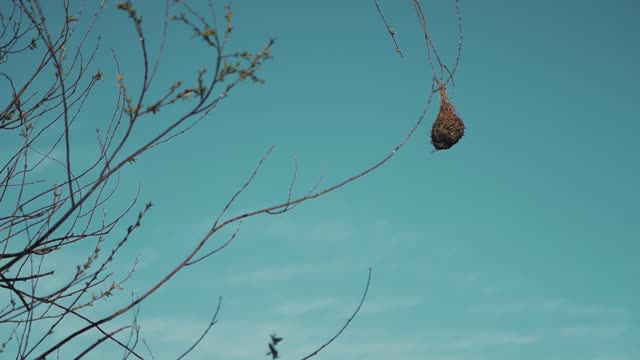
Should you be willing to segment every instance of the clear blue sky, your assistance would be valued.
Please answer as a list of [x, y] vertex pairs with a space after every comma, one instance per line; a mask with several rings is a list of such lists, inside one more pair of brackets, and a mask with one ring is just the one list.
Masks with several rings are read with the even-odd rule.
[[[181, 273], [140, 308], [141, 332], [158, 359], [175, 358], [198, 337], [221, 295], [223, 302], [219, 320], [191, 359], [260, 359], [265, 353], [268, 333], [275, 331], [286, 339], [279, 345], [283, 359], [299, 359], [333, 336], [359, 302], [369, 267], [374, 268], [371, 289], [361, 313], [337, 341], [318, 355], [317, 359], [550, 360], [630, 360], [640, 358], [640, 192], [638, 91], [640, 51], [638, 44], [640, 6], [634, 0], [503, 1], [461, 1], [464, 30], [463, 58], [449, 95], [467, 124], [467, 135], [453, 149], [433, 154], [428, 135], [437, 111], [436, 101], [419, 131], [393, 160], [370, 176], [281, 216], [262, 216], [245, 221], [236, 240], [221, 253]], [[252, 185], [228, 214], [237, 214], [285, 200], [295, 157], [298, 161], [297, 195], [304, 194], [323, 176], [322, 188], [366, 168], [392, 150], [418, 118], [432, 84], [419, 23], [410, 1], [380, 1], [387, 18], [396, 31], [405, 59], [399, 58], [372, 1], [286, 1], [234, 1], [234, 32], [230, 46], [241, 50], [259, 50], [270, 37], [277, 37], [273, 59], [263, 68], [264, 85], [244, 84], [191, 132], [143, 156], [123, 172], [123, 192], [113, 205], [122, 207], [141, 183], [140, 201], [156, 204], [116, 265], [126, 270], [141, 253], [138, 269], [127, 290], [141, 293], [171, 269], [206, 232], [213, 219], [272, 144], [276, 148]], [[111, 1], [93, 33], [104, 35], [96, 63], [106, 78], [78, 126], [77, 147], [95, 150], [94, 129], [109, 119], [116, 81], [110, 48], [116, 51], [125, 80], [133, 81], [140, 73], [139, 53], [132, 25]], [[157, 81], [158, 94], [175, 80], [192, 78], [201, 66], [212, 64], [213, 57], [183, 28], [173, 23]], [[457, 25], [453, 0], [421, 1], [435, 42], [446, 63], [453, 64], [457, 47]], [[151, 50], [156, 51], [163, 7], [151, 1], [138, 1]], [[176, 109], [148, 119], [133, 139], [141, 141], [161, 123], [171, 121]], [[205, 1], [192, 1], [205, 14]]]

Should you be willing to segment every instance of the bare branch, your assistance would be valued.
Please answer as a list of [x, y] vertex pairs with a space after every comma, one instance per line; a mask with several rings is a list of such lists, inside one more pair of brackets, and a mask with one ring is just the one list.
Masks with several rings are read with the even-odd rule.
[[395, 50], [402, 58], [404, 57], [402, 53], [401, 49], [398, 44], [396, 38], [397, 33], [388, 23], [379, 5], [377, 0], [373, 0], [376, 7], [378, 13], [383, 21], [386, 28], [395, 46]]
[[99, 339], [93, 344], [88, 347], [82, 352], [77, 356], [73, 359], [77, 360], [81, 359], [92, 351], [105, 341], [111, 338], [118, 333], [131, 327], [129, 326], [124, 326], [104, 336]]
[[217, 306], [213, 316], [210, 322], [199, 338], [198, 338], [196, 342], [180, 356], [176, 360], [180, 360], [187, 356], [190, 352], [194, 350], [197, 345], [202, 341], [209, 331], [217, 322], [216, 320], [221, 306], [222, 297], [219, 297]]
[[349, 325], [358, 313], [360, 310], [364, 302], [367, 295], [371, 279], [371, 275], [372, 271], [370, 267], [365, 288], [360, 302], [355, 310], [343, 326], [333, 337], [323, 344], [313, 352], [301, 359], [304, 360], [308, 359], [316, 355], [325, 348], [338, 338], [342, 333]]

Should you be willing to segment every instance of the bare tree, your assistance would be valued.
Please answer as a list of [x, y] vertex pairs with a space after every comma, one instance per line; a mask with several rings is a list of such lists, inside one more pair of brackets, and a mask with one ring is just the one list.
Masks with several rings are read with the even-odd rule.
[[[116, 51], [111, 59], [118, 69], [118, 74], [103, 74], [96, 62], [101, 39], [93, 34], [96, 20], [104, 15], [107, 2], [60, 0], [57, 14], [49, 14], [39, 0], [7, 0], [0, 5], [0, 76], [4, 97], [0, 107], [0, 312], [0, 352], [11, 350], [16, 359], [43, 359], [56, 356], [72, 341], [83, 339], [88, 346], [77, 354], [65, 354], [63, 358], [82, 358], [107, 341], [123, 348], [123, 358], [154, 358], [151, 349], [140, 339], [136, 308], [183, 269], [206, 259], [222, 250], [235, 239], [243, 220], [260, 215], [279, 215], [349, 184], [380, 168], [401, 149], [421, 125], [434, 95], [451, 83], [459, 62], [462, 43], [462, 31], [458, 0], [453, 1], [458, 15], [460, 47], [453, 67], [449, 69], [438, 54], [429, 34], [425, 17], [417, 0], [413, 3], [424, 33], [428, 59], [434, 74], [432, 91], [414, 125], [388, 154], [346, 179], [322, 189], [317, 185], [300, 197], [295, 197], [296, 171], [292, 176], [287, 197], [277, 204], [243, 213], [229, 214], [229, 208], [251, 184], [272, 149], [265, 153], [248, 177], [227, 200], [204, 238], [194, 240], [192, 249], [159, 281], [114, 311], [107, 313], [93, 311], [96, 300], [118, 295], [136, 268], [137, 259], [131, 259], [131, 271], [118, 278], [110, 267], [125, 245], [135, 234], [153, 203], [139, 204], [136, 195], [128, 207], [113, 217], [106, 212], [119, 189], [122, 170], [146, 152], [187, 132], [226, 99], [241, 82], [263, 83], [259, 71], [272, 56], [273, 38], [258, 50], [234, 52], [226, 50], [233, 33], [233, 13], [230, 1], [219, 15], [212, 4], [206, 17], [183, 0], [164, 1], [164, 27], [159, 35], [159, 49], [152, 54], [146, 42], [143, 19], [131, 1], [117, 2], [116, 7], [130, 20], [132, 37], [136, 37], [141, 53], [142, 72], [139, 80], [120, 67]], [[193, 73], [195, 78], [183, 81], [177, 78], [169, 87], [156, 82], [170, 22], [185, 26], [211, 53], [211, 61]], [[83, 107], [107, 75], [117, 80], [112, 113], [97, 116]], [[90, 117], [95, 119], [97, 151], [93, 158], [79, 153], [73, 141], [74, 126]], [[155, 125], [154, 132], [143, 140], [132, 137], [132, 131], [148, 118], [170, 107], [180, 113], [169, 121]], [[79, 244], [91, 249], [83, 260], [53, 269], [47, 268], [47, 259], [69, 251]], [[361, 302], [341, 330], [304, 359], [312, 357], [338, 337], [356, 315], [365, 299], [371, 277], [370, 271]], [[227, 227], [232, 227], [231, 235], [213, 250], [205, 250], [205, 245]], [[378, 2], [373, 2], [393, 41], [397, 52], [402, 56], [395, 32], [388, 23]], [[111, 330], [104, 327], [133, 310], [133, 323]], [[221, 304], [220, 300], [212, 319], [201, 336], [180, 358], [190, 353], [215, 323]], [[278, 357], [276, 346], [282, 339], [273, 334], [269, 346], [271, 356]], [[6, 72], [7, 67], [31, 63], [28, 72]], [[127, 230], [120, 238], [112, 229], [124, 224]]]

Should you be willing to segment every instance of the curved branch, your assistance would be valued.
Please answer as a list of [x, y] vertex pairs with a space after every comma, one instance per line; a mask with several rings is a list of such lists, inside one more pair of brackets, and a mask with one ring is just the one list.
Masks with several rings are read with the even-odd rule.
[[181, 360], [182, 359], [190, 353], [201, 342], [207, 334], [210, 329], [218, 322], [216, 321], [221, 305], [222, 297], [219, 297], [218, 304], [212, 319], [207, 327], [197, 341], [187, 350], [180, 356], [176, 360]]
[[369, 267], [369, 272], [365, 289], [359, 304], [355, 310], [340, 330], [330, 339], [313, 352], [301, 359], [302, 360], [306, 360], [318, 354], [322, 350], [332, 343], [333, 341], [337, 339], [348, 326], [358, 313], [362, 306], [367, 295], [371, 279], [371, 275], [372, 271]]

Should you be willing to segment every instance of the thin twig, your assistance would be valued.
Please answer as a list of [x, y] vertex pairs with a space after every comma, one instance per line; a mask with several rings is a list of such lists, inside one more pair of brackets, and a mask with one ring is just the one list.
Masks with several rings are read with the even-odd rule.
[[395, 46], [395, 50], [402, 58], [404, 57], [402, 52], [397, 42], [396, 37], [396, 32], [388, 23], [379, 5], [377, 0], [373, 0], [377, 10], [385, 25], [389, 34], [393, 41]]
[[340, 330], [330, 339], [313, 352], [301, 359], [306, 360], [318, 354], [318, 353], [329, 345], [341, 335], [344, 330], [348, 327], [351, 322], [359, 312], [364, 302], [368, 292], [371, 279], [372, 268], [369, 268], [369, 271], [366, 286], [360, 302], [355, 310]]
[[181, 360], [182, 359], [195, 349], [196, 346], [202, 341], [209, 331], [217, 322], [217, 316], [219, 312], [221, 305], [222, 297], [219, 297], [217, 306], [214, 314], [210, 322], [206, 328], [196, 342], [179, 357], [178, 356], [177, 360]]

